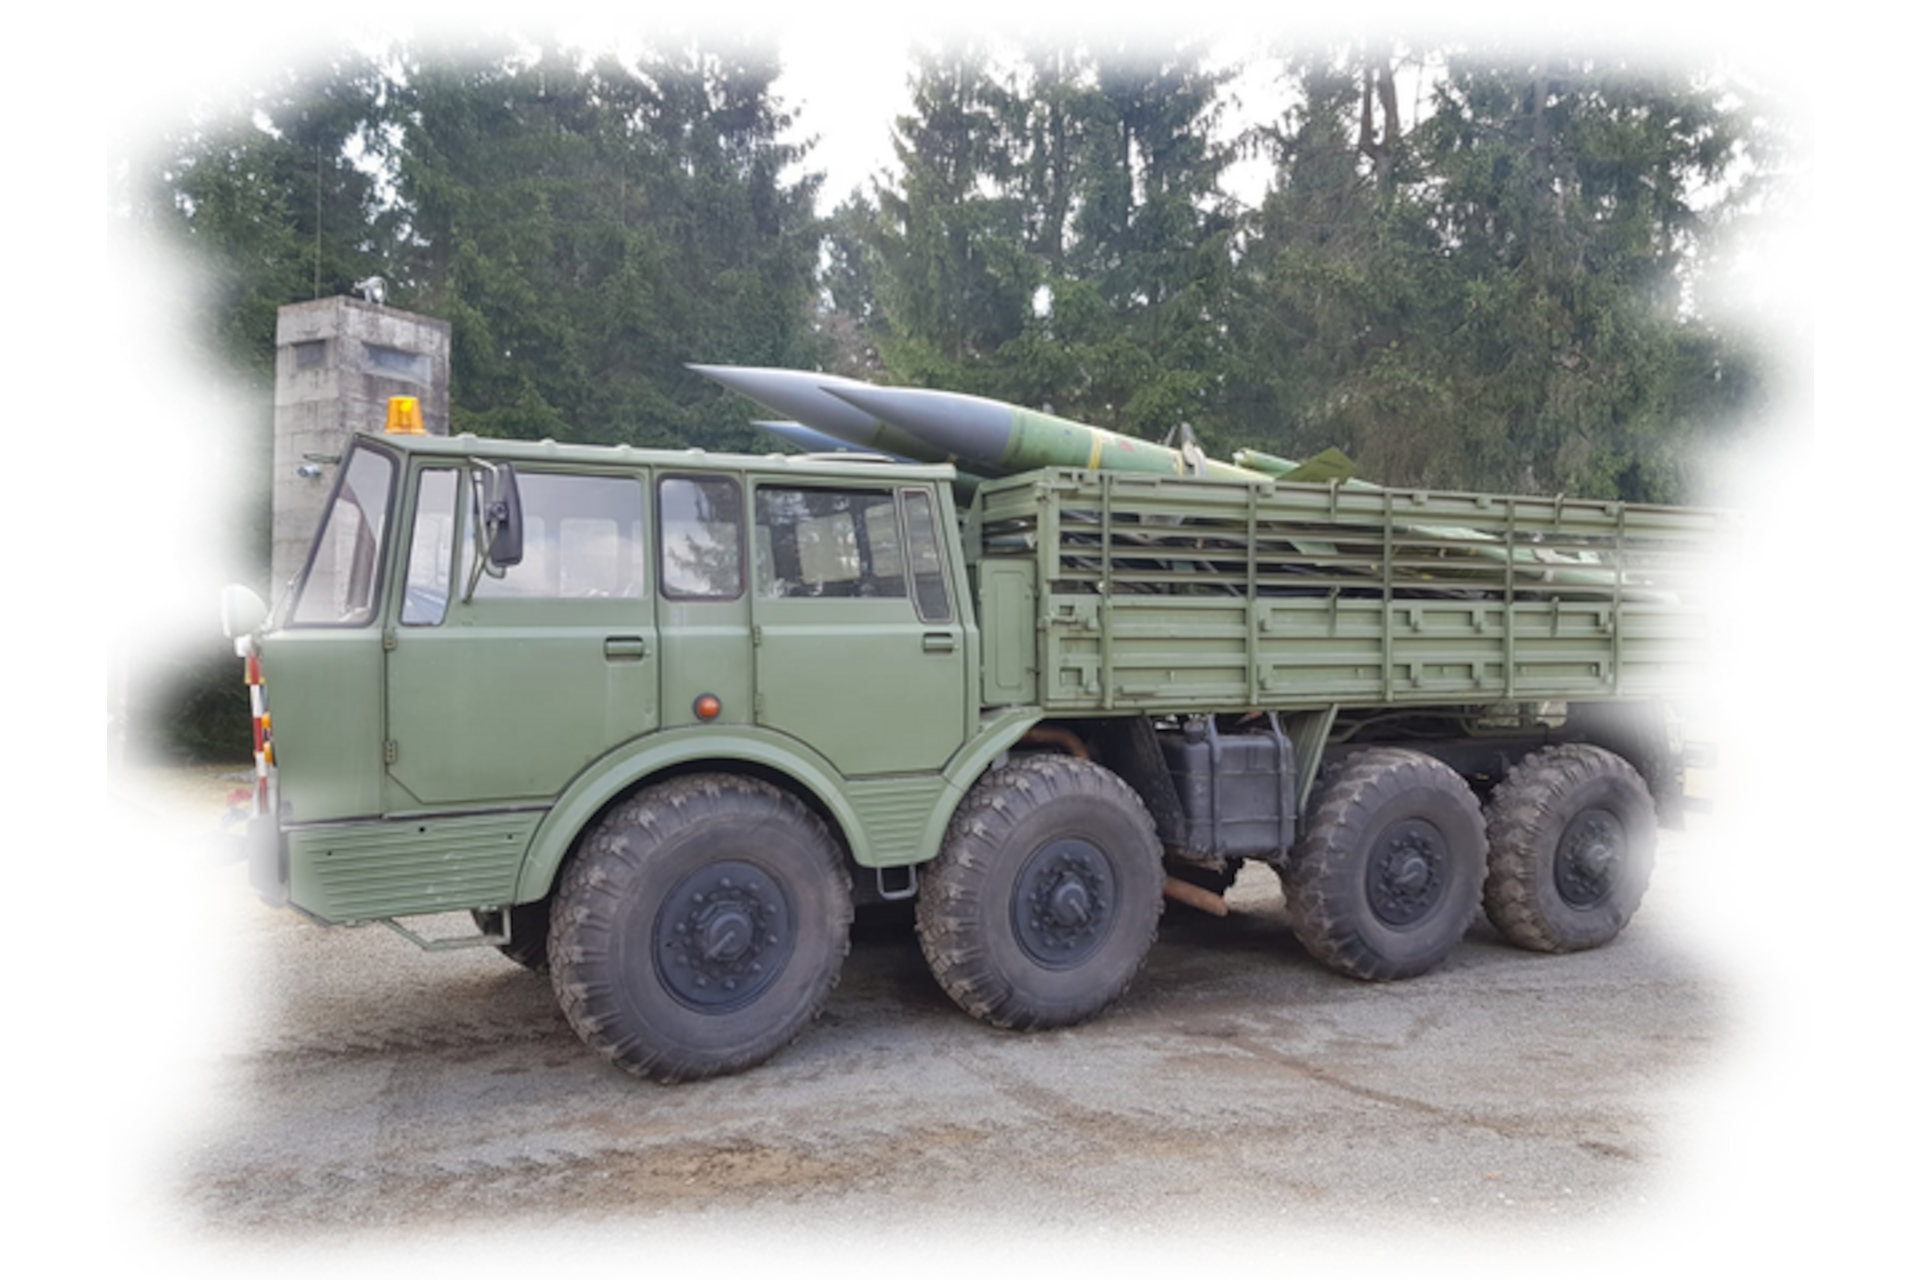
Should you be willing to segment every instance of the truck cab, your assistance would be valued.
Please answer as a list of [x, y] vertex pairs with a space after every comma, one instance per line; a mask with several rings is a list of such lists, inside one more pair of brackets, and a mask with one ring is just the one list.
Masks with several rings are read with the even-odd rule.
[[853, 852], [903, 861], [923, 832], [870, 834], [857, 796], [903, 782], [942, 790], [941, 772], [978, 727], [977, 630], [960, 565], [950, 469], [407, 436], [355, 437], [306, 564], [264, 629], [244, 640], [270, 693], [273, 857], [257, 870], [260, 889], [327, 923], [512, 904], [556, 864], [576, 832], [547, 826], [557, 807], [694, 764], [730, 759], [778, 775], [823, 810], [843, 810]]

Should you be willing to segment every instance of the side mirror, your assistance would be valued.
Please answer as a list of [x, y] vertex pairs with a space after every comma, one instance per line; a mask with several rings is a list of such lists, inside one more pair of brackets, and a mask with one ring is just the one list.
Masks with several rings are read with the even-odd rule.
[[487, 560], [493, 567], [504, 568], [519, 564], [523, 557], [523, 534], [524, 526], [517, 482], [511, 465], [502, 463], [491, 470], [487, 483], [484, 517], [487, 528]]
[[268, 607], [257, 594], [241, 584], [231, 584], [222, 589], [220, 600], [221, 625], [226, 638], [233, 639], [252, 634], [262, 626], [268, 617]]

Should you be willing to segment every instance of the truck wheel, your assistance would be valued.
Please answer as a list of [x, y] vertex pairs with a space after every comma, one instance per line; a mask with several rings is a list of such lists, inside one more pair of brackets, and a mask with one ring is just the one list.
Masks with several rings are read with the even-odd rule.
[[1487, 842], [1479, 806], [1464, 778], [1434, 758], [1407, 749], [1369, 749], [1347, 759], [1327, 781], [1308, 820], [1306, 835], [1283, 866], [1281, 877], [1295, 933], [1313, 956], [1333, 969], [1365, 980], [1387, 980], [1416, 976], [1438, 965], [1460, 940], [1474, 916], [1486, 872]]
[[[497, 948], [499, 953], [515, 963], [534, 971], [545, 971], [548, 967], [547, 945], [549, 929], [549, 900], [510, 906], [511, 941]], [[501, 910], [475, 910], [470, 913], [476, 925], [483, 933], [498, 935], [501, 931]]]
[[1001, 1028], [1028, 1030], [1070, 1025], [1093, 1017], [1119, 997], [1139, 970], [1155, 937], [1162, 904], [1161, 850], [1153, 821], [1134, 791], [1108, 770], [1084, 760], [1063, 756], [1034, 756], [1015, 761], [984, 778], [970, 793], [951, 822], [942, 850], [922, 874], [916, 917], [922, 949], [940, 986], [969, 1014]]
[[1542, 952], [1571, 952], [1603, 945], [1623, 930], [1639, 905], [1650, 878], [1657, 838], [1654, 800], [1642, 777], [1621, 757], [1589, 744], [1548, 746], [1527, 756], [1496, 788], [1488, 807], [1489, 873], [1483, 902], [1489, 919], [1513, 945]]
[[582, 1039], [634, 1074], [673, 1082], [723, 1074], [758, 1064], [786, 1045], [816, 1016], [839, 976], [852, 918], [851, 885], [838, 845], [821, 820], [793, 797], [757, 779], [714, 774], [684, 777], [650, 789], [608, 813], [592, 828], [553, 900], [551, 958], [553, 983], [562, 1009]]

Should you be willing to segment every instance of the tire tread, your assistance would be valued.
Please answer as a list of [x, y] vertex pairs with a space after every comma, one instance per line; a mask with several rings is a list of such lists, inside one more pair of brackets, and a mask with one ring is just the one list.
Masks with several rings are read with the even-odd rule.
[[1488, 919], [1511, 944], [1527, 950], [1563, 954], [1603, 945], [1623, 929], [1640, 904], [1651, 874], [1651, 848], [1636, 848], [1606, 908], [1589, 913], [1578, 930], [1555, 918], [1558, 899], [1552, 880], [1552, 852], [1544, 848], [1568, 817], [1564, 812], [1572, 794], [1614, 786], [1624, 789], [1624, 802], [1639, 811], [1626, 817], [1631, 833], [1641, 843], [1652, 839], [1654, 803], [1649, 789], [1636, 770], [1618, 755], [1589, 743], [1551, 744], [1529, 755], [1496, 787], [1488, 806], [1489, 872], [1482, 903]]
[[[1458, 913], [1457, 927], [1449, 926], [1437, 945], [1415, 956], [1389, 954], [1369, 939], [1362, 923], [1363, 895], [1352, 874], [1352, 859], [1365, 857], [1363, 829], [1375, 811], [1397, 793], [1412, 787], [1429, 787], [1448, 795], [1461, 812], [1471, 812], [1479, 833], [1478, 804], [1463, 777], [1436, 758], [1403, 748], [1371, 748], [1335, 765], [1318, 789], [1305, 836], [1283, 865], [1281, 877], [1294, 934], [1314, 958], [1338, 972], [1372, 982], [1414, 977], [1436, 966], [1465, 933], [1473, 918], [1472, 907]], [[1477, 905], [1486, 869], [1483, 841], [1453, 852], [1467, 859], [1473, 880], [1470, 900]]]
[[[999, 1028], [1022, 1031], [1069, 1025], [1090, 1019], [1119, 999], [1131, 984], [1155, 938], [1162, 906], [1160, 852], [1151, 817], [1134, 791], [1110, 771], [1074, 757], [1042, 755], [1017, 759], [977, 784], [955, 811], [940, 853], [922, 872], [916, 922], [921, 948], [938, 983], [968, 1014]], [[1024, 1004], [983, 942], [981, 927], [985, 883], [1023, 819], [1055, 800], [1092, 795], [1120, 809], [1151, 848], [1152, 921], [1135, 961], [1116, 989], [1100, 994], [1062, 1015]]]
[[[792, 1042], [819, 1014], [839, 978], [841, 963], [850, 948], [851, 882], [837, 843], [820, 818], [789, 794], [761, 780], [729, 774], [700, 774], [674, 779], [647, 790], [611, 809], [590, 831], [577, 857], [567, 867], [553, 901], [549, 954], [553, 984], [560, 1007], [582, 1040], [631, 1073], [668, 1083], [728, 1074], [759, 1064]], [[609, 918], [622, 897], [636, 892], [651, 852], [701, 822], [738, 815], [743, 809], [760, 811], [768, 820], [802, 828], [820, 874], [834, 881], [828, 895], [829, 971], [803, 993], [802, 1007], [767, 1031], [730, 1051], [718, 1052], [649, 1039], [620, 1017], [617, 994], [609, 980]]]

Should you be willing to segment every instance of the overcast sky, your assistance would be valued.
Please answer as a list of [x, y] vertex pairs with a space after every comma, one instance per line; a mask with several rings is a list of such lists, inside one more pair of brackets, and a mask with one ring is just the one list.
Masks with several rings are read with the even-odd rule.
[[[780, 104], [795, 117], [795, 138], [814, 137], [814, 149], [806, 167], [825, 176], [820, 191], [820, 211], [826, 213], [893, 163], [893, 121], [911, 110], [913, 97], [908, 88], [908, 41], [923, 16], [912, 13], [787, 13], [787, 30], [781, 41]], [[563, 13], [563, 38], [590, 51], [614, 44], [633, 50], [632, 22], [619, 13]], [[1257, 163], [1243, 163], [1227, 176], [1227, 191], [1250, 204], [1260, 202], [1266, 170]], [[1248, 45], [1245, 19], [1231, 16], [1220, 24], [1224, 56], [1241, 56]], [[1228, 108], [1226, 129], [1237, 130], [1256, 119], [1249, 110]], [[1260, 123], [1272, 123], [1278, 109], [1269, 104]]]

